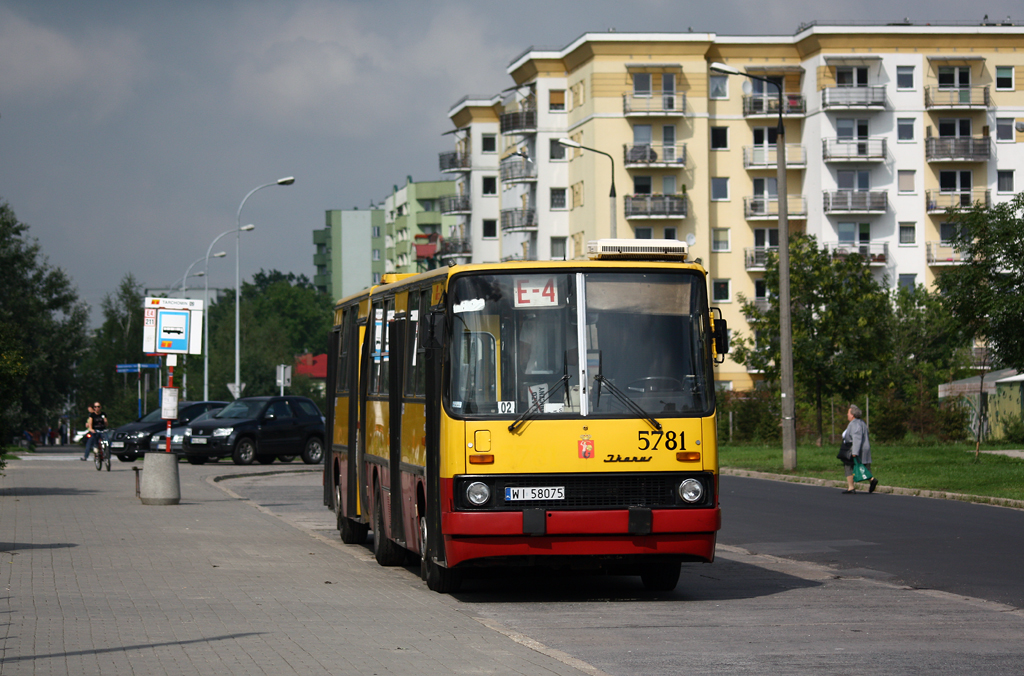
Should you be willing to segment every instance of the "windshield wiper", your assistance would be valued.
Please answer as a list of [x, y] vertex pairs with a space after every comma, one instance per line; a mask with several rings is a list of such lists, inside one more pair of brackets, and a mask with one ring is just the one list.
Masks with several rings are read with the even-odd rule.
[[560, 378], [553, 387], [549, 389], [543, 397], [538, 397], [529, 408], [513, 422], [508, 428], [510, 433], [515, 433], [519, 426], [536, 410], [540, 409], [560, 387], [567, 387], [571, 375], [567, 373]]
[[598, 374], [595, 378], [596, 382], [606, 385], [609, 391], [636, 414], [643, 418], [657, 430], [661, 432], [662, 426], [652, 415], [647, 412], [624, 393], [602, 374]]

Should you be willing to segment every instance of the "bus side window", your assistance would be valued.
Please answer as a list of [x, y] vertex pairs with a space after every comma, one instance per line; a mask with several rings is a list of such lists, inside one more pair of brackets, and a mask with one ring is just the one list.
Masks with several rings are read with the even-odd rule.
[[339, 354], [336, 367], [337, 371], [336, 378], [336, 392], [341, 393], [346, 393], [350, 391], [351, 387], [348, 381], [349, 375], [349, 364], [348, 360], [350, 353], [350, 343], [352, 330], [354, 323], [355, 307], [349, 307], [343, 311], [343, 317], [339, 334]]
[[414, 290], [409, 292], [408, 311], [409, 319], [406, 343], [405, 396], [425, 396], [425, 365], [422, 344], [422, 328], [429, 317], [429, 312], [425, 313], [422, 308], [426, 307], [424, 295], [428, 292]]

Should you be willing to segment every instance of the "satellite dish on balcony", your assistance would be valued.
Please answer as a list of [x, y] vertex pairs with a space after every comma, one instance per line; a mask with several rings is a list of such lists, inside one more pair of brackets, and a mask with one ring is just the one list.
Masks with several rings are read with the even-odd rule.
[[753, 87], [751, 81], [748, 79], [744, 79], [741, 86], [742, 90], [745, 95], [751, 95], [753, 91]]
[[693, 247], [694, 246], [696, 242], [696, 238], [694, 234], [693, 233], [689, 233], [686, 237], [686, 242], [689, 247]]
[[1017, 132], [1021, 132], [1024, 133], [1024, 121], [1017, 121], [1015, 124], [1015, 128]]

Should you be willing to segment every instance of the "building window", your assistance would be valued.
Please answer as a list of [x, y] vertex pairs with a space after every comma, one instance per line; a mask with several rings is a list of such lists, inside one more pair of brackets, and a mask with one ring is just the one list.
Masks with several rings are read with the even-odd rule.
[[670, 174], [662, 177], [662, 194], [667, 195], [676, 195], [677, 177], [674, 175]]
[[635, 239], [653, 239], [653, 229], [650, 227], [635, 227]]
[[379, 261], [381, 260], [380, 249], [373, 249], [372, 252], [372, 260], [375, 261]]
[[768, 297], [766, 280], [762, 279], [756, 279], [754, 283], [755, 287], [754, 296], [755, 300], [767, 300]]
[[566, 160], [566, 147], [559, 143], [558, 139], [552, 138], [549, 143], [549, 157], [551, 161], [562, 161]]
[[727, 228], [714, 228], [712, 231], [712, 251], [719, 252], [726, 252], [730, 250], [730, 230]]
[[566, 260], [566, 237], [551, 237], [551, 243], [550, 247], [552, 260]]
[[898, 287], [901, 289], [905, 289], [912, 292], [916, 285], [916, 274], [898, 274]]
[[482, 222], [482, 234], [484, 239], [492, 239], [497, 237], [497, 220], [493, 219], [484, 219]]
[[899, 245], [914, 245], [916, 242], [916, 227], [914, 223], [899, 223]]
[[956, 232], [956, 224], [951, 222], [940, 223], [940, 244], [944, 246], [949, 246]]
[[897, 121], [897, 138], [899, 142], [908, 142], [914, 140], [914, 134], [915, 120], [912, 118], [899, 118]]
[[652, 193], [652, 178], [649, 176], [633, 176], [633, 193], [637, 195], [648, 195]]
[[372, 226], [372, 237], [374, 238], [378, 238], [381, 236], [380, 227], [381, 226]]
[[898, 170], [898, 191], [901, 193], [912, 193], [916, 190], [915, 183], [915, 170]]
[[727, 150], [729, 146], [728, 127], [711, 127], [711, 150]]
[[1012, 91], [1015, 87], [1014, 78], [1014, 66], [996, 66], [996, 90]]
[[728, 99], [728, 76], [724, 75], [709, 75], [709, 99]]
[[711, 180], [711, 197], [712, 201], [727, 201], [729, 198], [729, 181], [728, 177], [713, 177]]
[[836, 83], [838, 87], [866, 87], [868, 84], [868, 68], [863, 66], [841, 66], [836, 68]]
[[565, 90], [549, 90], [549, 112], [561, 112], [565, 111]]
[[670, 227], [668, 226], [663, 229], [663, 239], [670, 240], [677, 240], [677, 229], [674, 227]]
[[481, 152], [486, 153], [493, 153], [497, 152], [497, 147], [496, 134], [482, 134], [481, 139]]
[[567, 208], [566, 188], [550, 188], [550, 208], [553, 210], [563, 210]]
[[730, 291], [730, 279], [715, 279], [712, 283], [712, 297], [714, 302], [730, 302], [731, 298]]
[[497, 195], [497, 177], [491, 176], [484, 176], [482, 184], [482, 194], [486, 196], [493, 196]]
[[373, 279], [372, 284], [375, 285], [379, 285], [381, 281], [381, 273], [377, 272], [373, 272]]
[[637, 97], [651, 97], [651, 75], [648, 73], [634, 73], [633, 78], [633, 95]]
[[435, 210], [435, 202], [431, 198], [426, 200], [419, 200], [423, 211], [427, 212], [431, 212]]
[[1014, 193], [1014, 170], [998, 170], [997, 175], [997, 193]]
[[914, 90], [914, 66], [897, 66], [897, 90]]
[[1014, 128], [1015, 118], [996, 118], [996, 138], [997, 142], [1014, 142], [1015, 140]]

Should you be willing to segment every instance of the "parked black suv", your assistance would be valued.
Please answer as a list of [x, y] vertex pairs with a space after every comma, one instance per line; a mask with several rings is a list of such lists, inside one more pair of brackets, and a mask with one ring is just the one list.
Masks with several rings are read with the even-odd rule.
[[[153, 434], [167, 428], [167, 421], [161, 417], [161, 409], [157, 408], [135, 422], [124, 425], [115, 429], [110, 438], [111, 451], [123, 462], [132, 462], [150, 450], [150, 442]], [[178, 406], [178, 419], [171, 421], [173, 426], [187, 424], [206, 411], [226, 406], [228, 402], [214, 401], [203, 401], [199, 402], [181, 401]]]
[[322, 462], [325, 435], [324, 418], [314, 402], [304, 397], [286, 396], [252, 397], [238, 399], [211, 416], [191, 424], [186, 428], [183, 443], [183, 453], [191, 464], [202, 464], [211, 459], [231, 457], [235, 464], [247, 465], [256, 460], [263, 464], [271, 464], [276, 457], [288, 460], [299, 454], [306, 464], [316, 464]]

